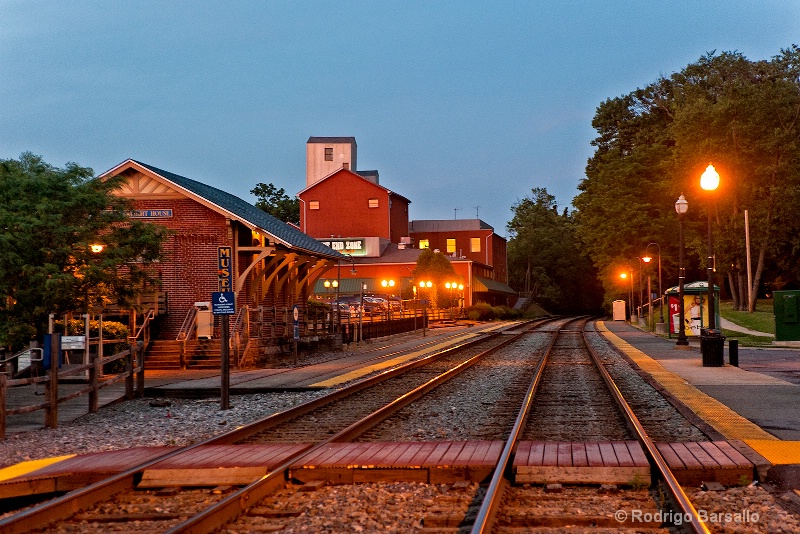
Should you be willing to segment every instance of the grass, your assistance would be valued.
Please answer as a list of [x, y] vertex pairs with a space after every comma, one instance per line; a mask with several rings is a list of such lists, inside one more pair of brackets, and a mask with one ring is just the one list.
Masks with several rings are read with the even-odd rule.
[[[756, 304], [756, 310], [752, 312], [734, 310], [732, 301], [721, 301], [720, 306], [720, 316], [740, 326], [756, 331], [775, 334], [775, 323], [773, 311], [773, 301], [769, 299], [759, 299]], [[732, 330], [722, 329], [723, 335], [728, 339], [737, 339], [741, 346], [771, 346], [774, 338], [762, 336], [755, 336]]]
[[756, 304], [756, 311], [751, 313], [746, 311], [737, 311], [733, 309], [732, 301], [722, 301], [720, 304], [720, 316], [740, 326], [756, 331], [775, 334], [775, 321], [773, 311], [773, 301], [770, 299], [759, 299]]

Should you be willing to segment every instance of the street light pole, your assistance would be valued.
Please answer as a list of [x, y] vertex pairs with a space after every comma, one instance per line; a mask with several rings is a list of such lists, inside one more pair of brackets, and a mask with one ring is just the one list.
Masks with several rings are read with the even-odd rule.
[[[661, 270], [661, 255], [660, 246], [658, 243], [652, 242], [647, 245], [646, 252], [648, 251], [651, 246], [656, 245], [658, 252], [658, 280], [659, 300], [660, 306], [659, 323], [664, 325], [663, 304], [662, 275]], [[650, 258], [647, 256], [643, 258], [645, 262], [649, 262]], [[648, 282], [649, 284], [649, 277]]]
[[[707, 210], [708, 208], [708, 245], [707, 274], [708, 286], [707, 290], [708, 327], [710, 329], [716, 329], [714, 294], [714, 258], [713, 245], [712, 222], [712, 208], [710, 201]], [[717, 189], [720, 178], [713, 165], [709, 164], [705, 171], [701, 176], [701, 188], [708, 191], [713, 191]]]
[[684, 291], [685, 276], [684, 257], [684, 217], [688, 210], [688, 203], [682, 193], [674, 205], [679, 219], [679, 320], [679, 331], [676, 346], [689, 346], [685, 331], [685, 314]]

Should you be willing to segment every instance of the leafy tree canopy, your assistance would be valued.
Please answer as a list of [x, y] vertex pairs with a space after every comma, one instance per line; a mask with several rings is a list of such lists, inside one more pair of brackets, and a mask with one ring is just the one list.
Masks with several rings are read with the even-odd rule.
[[433, 303], [438, 302], [437, 296], [441, 291], [444, 296], [444, 282], [455, 280], [456, 274], [454, 268], [446, 256], [440, 252], [427, 248], [422, 251], [418, 257], [415, 269], [412, 274], [416, 282], [425, 281], [431, 281], [432, 285], [431, 289], [422, 290], [422, 295]]
[[511, 285], [532, 298], [541, 306], [553, 312], [582, 311], [594, 311], [600, 308], [601, 300], [596, 274], [587, 257], [583, 254], [573, 219], [566, 209], [560, 214], [554, 197], [543, 188], [534, 188], [531, 195], [516, 203], [512, 208], [514, 215], [508, 226], [510, 237], [508, 248], [509, 278]]
[[[606, 100], [598, 108], [592, 124], [599, 134], [592, 144], [596, 147], [574, 203], [579, 234], [603, 280], [608, 300], [625, 293], [618, 281], [618, 273], [636, 265], [649, 243], [658, 243], [662, 252], [665, 287], [677, 283], [678, 221], [673, 205], [681, 193], [690, 201], [686, 224], [688, 281], [704, 278], [707, 214], [711, 211], [718, 274], [739, 308], [745, 307], [746, 288], [742, 281], [747, 268], [743, 211], [748, 210], [754, 265], [753, 300], [765, 275], [772, 287], [800, 279], [800, 263], [796, 260], [800, 245], [800, 221], [793, 206], [800, 200], [800, 48], [794, 45], [768, 61], [750, 61], [737, 52], [709, 53], [679, 72], [622, 96]], [[699, 188], [699, 177], [710, 161], [721, 175], [720, 187], [713, 194]]]
[[[0, 345], [18, 347], [46, 331], [48, 315], [97, 310], [112, 301], [128, 306], [143, 288], [154, 281], [148, 273], [148, 266], [161, 257], [161, 245], [166, 233], [163, 227], [128, 219], [127, 212], [130, 208], [128, 201], [113, 194], [123, 178], [117, 177], [102, 181], [92, 178], [92, 170], [70, 162], [63, 170], [45, 163], [40, 156], [24, 152], [19, 159], [0, 160], [0, 247], [3, 251], [0, 261]], [[102, 252], [93, 252], [91, 245], [103, 245]]]
[[272, 184], [259, 183], [250, 192], [257, 197], [255, 206], [282, 221], [298, 225], [300, 221], [299, 199], [293, 199], [288, 196], [283, 188], [277, 188]]

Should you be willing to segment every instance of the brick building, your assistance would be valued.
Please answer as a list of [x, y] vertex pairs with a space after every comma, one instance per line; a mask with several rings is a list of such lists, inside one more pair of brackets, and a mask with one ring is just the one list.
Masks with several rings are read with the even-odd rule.
[[[335, 269], [328, 269], [314, 287], [316, 296], [332, 297], [332, 280], [338, 283], [337, 295], [359, 294], [362, 290], [373, 294], [397, 295], [414, 283], [412, 275], [418, 257], [424, 247], [436, 249], [447, 255], [456, 273], [456, 282], [465, 286], [461, 299], [465, 307], [477, 302], [512, 305], [518, 295], [507, 284], [506, 240], [495, 233], [492, 227], [480, 220], [409, 220], [409, 199], [380, 184], [378, 170], [357, 171], [357, 145], [354, 137], [310, 137], [307, 143], [307, 166], [306, 187], [298, 193], [301, 215], [300, 230], [347, 256]], [[381, 284], [385, 281], [395, 281], [394, 290], [389, 290]]]
[[[315, 281], [343, 256], [327, 246], [233, 195], [191, 179], [129, 159], [103, 174], [100, 178], [121, 175], [126, 178], [125, 185], [115, 193], [133, 200], [134, 208], [131, 217], [162, 225], [172, 231], [164, 246], [166, 258], [155, 267], [161, 286], [162, 300], [166, 302], [156, 321], [161, 339], [176, 339], [187, 318], [196, 309], [195, 302], [210, 302], [212, 292], [224, 290], [234, 291], [238, 310], [270, 309], [274, 315], [262, 320], [274, 323], [277, 310], [289, 308], [297, 303], [304, 307]], [[231, 267], [229, 278], [223, 275], [224, 266], [220, 261]], [[220, 330], [218, 321], [214, 330]]]

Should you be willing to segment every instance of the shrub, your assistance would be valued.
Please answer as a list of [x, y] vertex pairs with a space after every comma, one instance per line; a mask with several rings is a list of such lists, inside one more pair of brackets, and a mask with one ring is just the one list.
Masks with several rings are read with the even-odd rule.
[[496, 318], [493, 307], [487, 303], [478, 303], [469, 307], [465, 310], [468, 318], [471, 320], [484, 321], [490, 321]]

